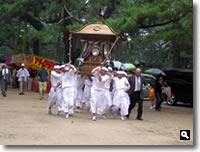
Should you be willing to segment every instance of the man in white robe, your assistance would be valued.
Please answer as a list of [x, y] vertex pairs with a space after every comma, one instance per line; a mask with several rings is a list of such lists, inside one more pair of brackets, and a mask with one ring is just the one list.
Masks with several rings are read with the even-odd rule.
[[77, 73], [75, 79], [76, 77], [75, 82], [75, 105], [76, 107], [75, 112], [79, 113], [80, 112], [80, 108], [82, 108], [82, 101], [83, 91], [84, 81], [85, 77], [84, 76]]
[[71, 111], [72, 112], [73, 112], [73, 108], [75, 97], [74, 82], [75, 84], [75, 75], [76, 69], [73, 65], [69, 64], [68, 65], [67, 63], [64, 71], [61, 77], [60, 81], [56, 87], [55, 90], [56, 92], [56, 89], [60, 86], [62, 87], [63, 91], [63, 110], [65, 113], [65, 118], [68, 119]]
[[113, 79], [112, 68], [110, 67], [108, 67], [108, 72], [107, 70], [106, 74], [108, 77], [104, 84], [104, 93], [102, 105], [102, 113], [103, 119], [106, 119], [106, 113], [108, 109], [111, 109], [112, 103], [111, 87], [111, 81], [113, 81]]
[[97, 114], [104, 115], [105, 104], [104, 101], [104, 93], [105, 89], [104, 84], [109, 78], [109, 77], [110, 76], [106, 75], [107, 70], [108, 72], [107, 68], [103, 67], [104, 68], [99, 67], [95, 67], [97, 68], [93, 69], [91, 73], [94, 75], [93, 81], [91, 89], [91, 96], [90, 105], [92, 116], [92, 120], [95, 121], [96, 119], [96, 115], [97, 111], [99, 113]]
[[128, 94], [129, 93], [127, 93], [130, 88], [130, 85], [126, 77], [126, 73], [123, 71], [118, 71], [117, 73], [117, 77], [114, 78], [115, 92], [113, 100], [113, 109], [115, 117], [116, 119], [117, 113], [119, 110], [120, 108], [121, 120], [125, 120], [125, 117], [128, 113], [129, 103], [130, 105], [130, 100]]
[[107, 99], [109, 107], [112, 106], [112, 93], [113, 83], [113, 79], [114, 77], [113, 72], [111, 67], [108, 67], [108, 71], [107, 74], [109, 77], [109, 78], [105, 83], [105, 85], [104, 85], [106, 89]]
[[59, 104], [58, 96], [57, 98], [58, 95], [54, 90], [56, 86], [60, 80], [61, 74], [60, 70], [60, 66], [59, 65], [55, 65], [54, 68], [54, 69], [55, 70], [51, 71], [50, 80], [51, 84], [51, 88], [49, 94], [47, 105], [49, 115], [50, 114], [52, 114], [51, 108], [52, 108], [55, 103], [57, 106], [58, 114], [60, 114], [62, 110], [62, 106], [60, 102]]
[[[64, 101], [63, 100], [63, 90], [61, 86], [59, 86], [56, 91], [57, 95], [57, 103], [56, 103], [59, 110], [60, 111], [62, 111], [57, 113], [59, 114], [57, 115], [61, 115], [61, 112], [63, 112], [63, 108], [64, 110], [63, 105]], [[61, 77], [60, 77], [61, 79], [63, 72], [64, 74], [65, 69], [65, 65], [61, 65], [60, 67]], [[60, 78], [59, 80], [58, 84], [60, 82]]]
[[84, 87], [82, 99], [83, 107], [84, 107], [85, 105], [89, 112], [90, 108], [90, 102], [91, 94], [92, 80], [91, 76], [87, 76], [84, 81]]

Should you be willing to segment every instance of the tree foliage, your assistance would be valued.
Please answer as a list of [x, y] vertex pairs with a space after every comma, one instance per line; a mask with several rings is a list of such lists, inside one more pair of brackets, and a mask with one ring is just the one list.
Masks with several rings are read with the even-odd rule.
[[[139, 63], [147, 68], [150, 67], [157, 67], [161, 68], [170, 67], [192, 68], [193, 46], [193, 5], [192, 1], [184, 0], [107, 0], [37, 0], [0, 0], [0, 57], [2, 58], [8, 55], [18, 53], [34, 54], [44, 56], [59, 61], [68, 61], [68, 52], [69, 44], [68, 40], [70, 31], [79, 29], [86, 24], [93, 23], [97, 21], [101, 21], [111, 26], [116, 32], [120, 33], [122, 40], [116, 46], [115, 51], [117, 52], [115, 58], [126, 62]], [[73, 42], [72, 57], [73, 61], [80, 54], [80, 42], [74, 39]], [[8, 52], [2, 51], [4, 50], [9, 50]], [[124, 51], [121, 55], [118, 53]]]

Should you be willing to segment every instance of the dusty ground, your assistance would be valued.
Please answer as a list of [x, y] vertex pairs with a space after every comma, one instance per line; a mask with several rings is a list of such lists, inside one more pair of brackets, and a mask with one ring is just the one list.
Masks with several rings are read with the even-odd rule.
[[[54, 114], [49, 116], [47, 113], [46, 106], [47, 94], [45, 100], [41, 101], [39, 99], [39, 94], [35, 92], [26, 92], [25, 96], [18, 96], [18, 90], [9, 88], [8, 96], [5, 98], [0, 95], [0, 145], [20, 145], [24, 144], [39, 145], [72, 145], [76, 144], [81, 145], [88, 145], [92, 144], [97, 145], [111, 144], [116, 145], [193, 145], [193, 110], [191, 107], [177, 106], [167, 106], [164, 102], [162, 112], [156, 112], [149, 109], [150, 104], [148, 100], [144, 102], [144, 120], [142, 121], [135, 120], [136, 114], [136, 107], [132, 113], [130, 120], [122, 121], [118, 118], [116, 121], [110, 114], [107, 120], [99, 118], [96, 122], [89, 120], [89, 114], [85, 109], [80, 113], [75, 113], [74, 117], [69, 118], [68, 120], [63, 117], [65, 116], [57, 116], [55, 107], [53, 110]], [[179, 141], [180, 129], [187, 129], [191, 130], [191, 141]]]

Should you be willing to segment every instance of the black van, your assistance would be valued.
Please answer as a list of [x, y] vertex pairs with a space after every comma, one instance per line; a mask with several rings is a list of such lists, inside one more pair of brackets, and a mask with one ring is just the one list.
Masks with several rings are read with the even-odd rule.
[[165, 69], [164, 72], [166, 73], [166, 77], [165, 79], [168, 84], [171, 88], [172, 93], [172, 97], [173, 101], [167, 104], [175, 105], [178, 103], [176, 102], [191, 103], [189, 104], [193, 105], [193, 71], [192, 69], [188, 69], [172, 68], [168, 68], [170, 69]]

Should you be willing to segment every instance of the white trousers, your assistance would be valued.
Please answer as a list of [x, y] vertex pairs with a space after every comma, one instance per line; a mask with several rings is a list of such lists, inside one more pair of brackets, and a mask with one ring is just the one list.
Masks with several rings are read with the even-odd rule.
[[90, 109], [91, 113], [97, 113], [97, 107], [99, 110], [98, 111], [102, 112], [101, 111], [100, 102], [104, 99], [102, 98], [103, 94], [103, 90], [97, 90], [92, 87], [91, 90], [91, 94], [90, 105]]
[[109, 91], [109, 89], [106, 89], [104, 95], [105, 93], [104, 99], [108, 108], [112, 106], [112, 92]]
[[114, 95], [113, 102], [113, 111], [116, 111], [120, 109], [120, 112], [122, 116], [128, 115], [128, 109], [130, 104], [130, 100], [128, 94], [123, 90], [116, 90]]
[[83, 104], [84, 102], [87, 108], [88, 107], [89, 109], [90, 105], [91, 93], [91, 87], [87, 85], [85, 85], [82, 97]]
[[75, 96], [75, 91], [73, 87], [69, 87], [67, 88], [63, 88], [63, 108], [64, 112], [69, 113], [73, 113], [73, 108]]
[[62, 88], [58, 88], [56, 92], [57, 94], [57, 102], [56, 103], [57, 109], [60, 113], [61, 112], [63, 111], [63, 102], [64, 104], [63, 98], [63, 94], [62, 96], [63, 91]]
[[48, 110], [50, 108], [55, 104], [56, 104], [57, 99], [57, 95], [56, 92], [55, 92], [53, 87], [51, 87], [49, 94], [47, 105]]
[[75, 106], [78, 107], [82, 107], [82, 99], [83, 93], [82, 88], [78, 88], [76, 89], [75, 90], [75, 95], [76, 97], [75, 102]]
[[106, 111], [112, 106], [111, 91], [110, 93], [109, 89], [105, 89], [104, 91], [103, 89], [102, 100], [100, 101], [98, 101], [98, 105], [97, 114], [103, 115], [101, 114], [106, 114]]

